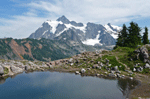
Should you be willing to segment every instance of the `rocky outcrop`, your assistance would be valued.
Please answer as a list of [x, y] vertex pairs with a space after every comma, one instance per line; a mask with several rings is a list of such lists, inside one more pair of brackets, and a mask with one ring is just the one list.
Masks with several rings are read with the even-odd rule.
[[134, 51], [137, 53], [137, 60], [139, 56], [140, 57], [144, 60], [142, 61], [146, 63], [147, 61], [150, 65], [150, 60], [148, 59], [149, 57], [148, 51], [146, 47], [144, 46]]

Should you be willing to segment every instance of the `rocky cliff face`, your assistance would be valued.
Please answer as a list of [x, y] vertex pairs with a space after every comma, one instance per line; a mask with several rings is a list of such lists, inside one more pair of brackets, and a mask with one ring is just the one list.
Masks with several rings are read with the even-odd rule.
[[[70, 37], [67, 35], [64, 36], [63, 34], [69, 34], [70, 30], [75, 31], [71, 33], [77, 34], [75, 36], [75, 38], [79, 38], [77, 39], [84, 44], [89, 45], [96, 45], [94, 44], [101, 45], [105, 45], [103, 46], [110, 45], [115, 45], [116, 39], [118, 35], [118, 33], [121, 29], [121, 27], [115, 26], [110, 24], [110, 23], [106, 25], [96, 24], [88, 22], [87, 24], [80, 23], [76, 23], [78, 22], [68, 20], [65, 16], [63, 16], [54, 21], [48, 20], [42, 24], [42, 26], [38, 28], [35, 32], [30, 35], [29, 38], [39, 39], [41, 38], [45, 38], [54, 40], [55, 39], [62, 38], [64, 39]], [[74, 38], [73, 36], [72, 38]]]

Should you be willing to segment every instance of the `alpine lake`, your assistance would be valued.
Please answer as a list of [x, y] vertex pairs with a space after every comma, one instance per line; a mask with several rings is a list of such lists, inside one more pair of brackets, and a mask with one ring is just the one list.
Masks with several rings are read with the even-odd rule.
[[25, 73], [19, 74], [13, 77], [10, 77], [6, 79], [0, 79], [0, 99], [126, 99], [129, 95], [132, 90], [138, 85], [138, 81], [134, 80], [126, 79], [115, 79], [101, 78], [89, 76], [86, 76], [76, 75], [72, 73], [54, 72], [47, 71], [45, 72], [39, 72]]

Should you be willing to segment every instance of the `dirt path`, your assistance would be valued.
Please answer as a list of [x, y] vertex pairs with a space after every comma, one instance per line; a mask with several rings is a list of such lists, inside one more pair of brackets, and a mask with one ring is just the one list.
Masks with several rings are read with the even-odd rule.
[[124, 65], [127, 70], [130, 70], [130, 68], [125, 64], [119, 61], [118, 57], [116, 56], [115, 56], [117, 61], [121, 64]]

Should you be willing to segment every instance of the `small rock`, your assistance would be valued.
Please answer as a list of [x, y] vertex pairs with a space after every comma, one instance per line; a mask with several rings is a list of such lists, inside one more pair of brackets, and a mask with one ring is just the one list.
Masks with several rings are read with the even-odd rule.
[[142, 72], [143, 71], [143, 67], [139, 67], [138, 69], [137, 67], [137, 72]]
[[74, 62], [73, 61], [73, 58], [71, 58], [67, 61], [70, 63]]
[[125, 76], [126, 75], [122, 75], [121, 78], [124, 78]]
[[51, 65], [49, 65], [49, 68], [53, 68], [53, 66]]
[[73, 63], [71, 63], [70, 66], [73, 66]]
[[118, 66], [115, 66], [114, 69], [116, 71], [118, 71]]
[[133, 59], [131, 58], [128, 59], [131, 61], [133, 61]]
[[115, 72], [121, 74], [121, 71], [118, 70]]
[[101, 76], [99, 75], [101, 74], [96, 74], [97, 77]]
[[82, 74], [86, 72], [87, 71], [83, 68], [82, 67], [81, 72]]
[[101, 63], [99, 60], [98, 62], [99, 66]]
[[128, 78], [131, 80], [133, 80], [133, 77]]
[[101, 69], [101, 67], [100, 66], [96, 66], [96, 69]]
[[103, 67], [104, 66], [103, 63], [100, 63], [100, 66]]
[[75, 71], [75, 74], [80, 74], [79, 71]]
[[91, 70], [91, 68], [87, 68], [87, 70]]
[[119, 79], [120, 78], [120, 74], [117, 73], [116, 75]]
[[109, 66], [111, 66], [111, 64], [106, 65]]
[[150, 70], [150, 66], [147, 62], [145, 65], [145, 68], [149, 68]]
[[95, 64], [91, 67], [94, 69], [99, 65], [97, 64]]
[[25, 66], [25, 69], [26, 71], [30, 69], [30, 66]]
[[116, 72], [112, 70], [110, 72], [114, 74]]
[[134, 73], [136, 70], [136, 68], [133, 68]]
[[129, 74], [133, 74], [133, 72], [132, 71], [128, 71]]

